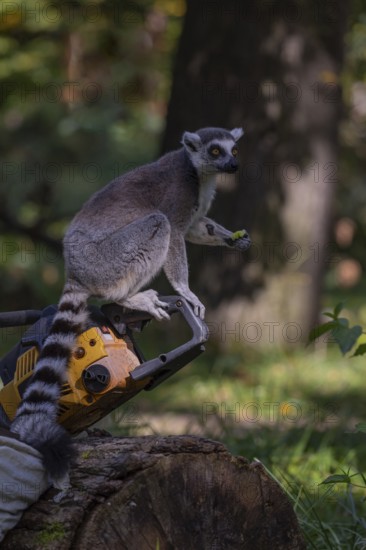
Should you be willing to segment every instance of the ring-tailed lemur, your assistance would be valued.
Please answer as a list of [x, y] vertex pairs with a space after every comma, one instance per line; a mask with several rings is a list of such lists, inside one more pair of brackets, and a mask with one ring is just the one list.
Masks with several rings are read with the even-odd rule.
[[176, 292], [188, 300], [197, 315], [204, 317], [205, 307], [189, 289], [185, 240], [200, 244], [229, 246], [244, 250], [249, 247], [250, 241], [246, 231], [231, 232], [205, 216], [215, 195], [215, 176], [219, 173], [232, 173], [238, 169], [236, 143], [244, 133], [239, 127], [231, 131], [218, 128], [205, 128], [193, 133], [185, 132], [182, 141], [183, 147], [165, 155], [155, 162], [133, 170], [116, 179], [89, 199], [71, 223], [64, 240], [64, 253], [67, 279], [49, 335], [46, 339], [32, 377], [11, 427], [23, 440], [42, 452], [45, 466], [56, 483], [67, 474], [72, 449], [68, 434], [57, 422], [58, 403], [61, 385], [66, 381], [67, 367], [77, 336], [84, 331], [87, 320], [87, 298], [94, 296], [119, 303], [128, 308], [146, 311], [158, 319], [170, 318], [165, 310], [166, 304], [159, 300], [156, 292], [152, 290], [139, 291], [162, 269]]

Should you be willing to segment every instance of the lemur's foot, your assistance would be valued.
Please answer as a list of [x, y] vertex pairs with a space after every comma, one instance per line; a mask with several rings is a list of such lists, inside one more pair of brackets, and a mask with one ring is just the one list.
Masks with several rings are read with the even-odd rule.
[[168, 308], [168, 304], [164, 302], [159, 299], [158, 294], [155, 290], [150, 289], [145, 291], [137, 293], [137, 294], [123, 301], [121, 304], [122, 305], [130, 309], [143, 311], [149, 313], [151, 316], [160, 321], [165, 319], [169, 321], [170, 317], [166, 310]]
[[169, 306], [166, 302], [164, 302], [159, 299], [157, 291], [151, 289], [141, 293], [146, 300], [143, 305], [142, 309], [148, 312], [156, 319], [160, 321], [165, 319], [169, 320], [170, 316], [166, 310]]

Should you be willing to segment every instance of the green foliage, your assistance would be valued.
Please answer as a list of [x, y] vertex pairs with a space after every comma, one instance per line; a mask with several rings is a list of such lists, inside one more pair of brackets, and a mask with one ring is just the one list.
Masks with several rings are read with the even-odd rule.
[[[313, 330], [309, 337], [309, 341], [315, 341], [320, 334], [331, 332], [343, 355], [351, 350], [357, 344], [356, 350], [351, 357], [357, 357], [366, 353], [366, 343], [360, 342], [360, 338], [363, 333], [362, 327], [358, 324], [350, 328], [348, 319], [338, 317], [343, 308], [343, 303], [338, 303], [332, 312], [325, 313], [326, 317], [331, 317], [332, 321], [320, 325]], [[337, 473], [327, 476], [321, 483], [321, 485], [330, 485], [345, 484], [350, 490], [355, 488], [366, 489], [366, 478], [362, 471], [358, 471], [351, 473], [351, 466], [346, 472], [340, 468], [342, 473]], [[359, 525], [365, 526], [364, 522], [356, 513], [356, 505], [352, 500], [352, 508], [351, 512], [355, 520], [355, 529], [353, 533], [353, 539], [354, 545], [350, 546], [357, 548], [359, 539], [358, 533]], [[366, 422], [360, 422], [355, 425], [355, 433], [366, 433]], [[361, 484], [355, 483], [355, 479], [361, 479]]]
[[343, 354], [345, 354], [352, 349], [358, 338], [362, 333], [362, 327], [358, 325], [350, 327], [347, 319], [338, 319], [338, 326], [332, 330], [332, 334], [339, 346]]
[[328, 476], [325, 480], [324, 479], [321, 483], [321, 484], [325, 484], [344, 483], [350, 483], [351, 481], [351, 477], [347, 474], [336, 474]]
[[364, 343], [358, 346], [354, 354], [354, 356], [357, 356], [362, 355], [366, 353], [366, 344]]
[[2, 159], [0, 195], [0, 251], [1, 307], [11, 309], [44, 306], [56, 300], [60, 293], [63, 279], [63, 265], [60, 244], [66, 226], [74, 214], [91, 194], [113, 178], [139, 164], [150, 161], [158, 154], [159, 136], [163, 126], [164, 108], [171, 81], [171, 55], [180, 31], [184, 2], [167, 0], [134, 0], [127, 2], [116, 0], [101, 0], [96, 3], [84, 0], [57, 5], [50, 0], [28, 0], [4, 5], [0, 25], [0, 115], [3, 122], [3, 131], [0, 136]]
[[[365, 523], [363, 518], [365, 511], [363, 501], [355, 497], [352, 487], [347, 486], [347, 490], [340, 494], [335, 493], [337, 485], [325, 485], [325, 491], [315, 499], [313, 494], [309, 493], [306, 487], [300, 484], [295, 484], [293, 479], [284, 475], [275, 480], [281, 484], [284, 490], [292, 501], [309, 548], [316, 550], [356, 550], [364, 547], [365, 535]], [[323, 513], [327, 510], [328, 514]]]
[[[309, 342], [313, 342], [325, 333], [330, 332], [336, 343], [338, 344], [341, 351], [344, 355], [352, 349], [363, 332], [362, 327], [357, 325], [350, 327], [348, 318], [338, 317], [343, 308], [343, 303], [338, 303], [333, 312], [326, 312], [324, 315], [331, 318], [333, 320], [317, 326], [309, 333]], [[366, 353], [366, 344], [360, 344], [357, 348], [354, 354], [356, 356]]]
[[366, 433], [366, 423], [364, 422], [363, 422], [356, 424], [355, 427], [357, 431], [361, 432]]

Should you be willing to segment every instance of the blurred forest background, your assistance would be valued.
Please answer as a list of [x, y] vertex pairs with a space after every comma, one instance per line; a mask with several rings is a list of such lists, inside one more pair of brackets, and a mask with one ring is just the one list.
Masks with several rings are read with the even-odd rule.
[[[366, 11], [362, 0], [224, 1], [199, 0], [73, 1], [56, 4], [48, 0], [4, 1], [0, 9], [0, 112], [1, 122], [0, 249], [1, 311], [43, 307], [58, 300], [63, 284], [62, 236], [70, 220], [90, 194], [121, 173], [177, 147], [183, 132], [206, 126], [243, 127], [246, 132], [240, 143], [240, 171], [236, 178], [221, 178], [212, 217], [232, 230], [247, 228], [254, 244], [246, 254], [224, 249], [188, 247], [191, 269], [191, 287], [207, 306], [212, 337], [202, 362], [174, 378], [116, 419], [120, 432], [141, 430], [194, 431], [223, 437], [235, 451], [258, 457], [269, 467], [296, 478], [295, 489], [307, 483], [316, 488], [324, 475], [347, 464], [357, 469], [366, 457], [360, 441], [352, 439], [351, 419], [364, 418], [364, 366], [359, 358], [350, 365], [322, 342], [305, 352], [301, 349], [311, 327], [319, 321], [321, 309], [346, 300], [348, 314], [365, 326], [366, 148]], [[338, 519], [354, 542], [365, 527], [343, 508]], [[243, 409], [234, 407], [249, 403], [261, 410], [259, 419], [243, 426]], [[1, 331], [0, 349], [5, 352], [20, 332]], [[309, 491], [320, 506], [324, 497], [334, 519], [335, 499]], [[315, 534], [316, 548], [356, 548], [345, 537], [339, 546], [320, 543]], [[154, 353], [166, 341], [163, 332], [148, 344]], [[170, 291], [164, 280], [157, 281], [157, 289]]]
[[39, 307], [58, 300], [64, 278], [60, 240], [70, 219], [88, 197], [114, 177], [167, 151], [178, 147], [182, 132], [205, 126], [244, 127], [246, 133], [240, 145], [241, 170], [237, 179], [224, 178], [212, 216], [234, 230], [244, 227], [250, 231], [254, 245], [245, 255], [230, 250], [190, 247], [192, 287], [209, 306], [210, 319], [216, 323], [217, 334], [223, 341], [225, 329], [240, 321], [240, 339], [263, 344], [271, 340], [298, 344], [317, 320], [324, 279], [327, 289], [348, 290], [361, 285], [365, 264], [362, 245], [365, 235], [364, 141], [366, 106], [365, 62], [366, 30], [362, 2], [327, 1], [295, 2], [226, 2], [170, 0], [67, 2], [59, 6], [49, 1], [4, 2], [2, 6], [0, 50], [2, 167], [0, 195], [1, 309]]

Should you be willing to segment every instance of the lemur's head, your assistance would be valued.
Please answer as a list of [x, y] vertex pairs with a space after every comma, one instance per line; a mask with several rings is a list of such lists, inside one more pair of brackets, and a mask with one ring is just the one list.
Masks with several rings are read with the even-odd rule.
[[238, 151], [236, 143], [242, 136], [245, 132], [240, 128], [236, 128], [230, 131], [222, 128], [203, 128], [193, 133], [187, 132], [183, 133], [182, 143], [190, 158], [192, 163], [199, 172], [214, 173], [220, 172], [229, 173], [237, 172], [238, 166], [237, 155]]

